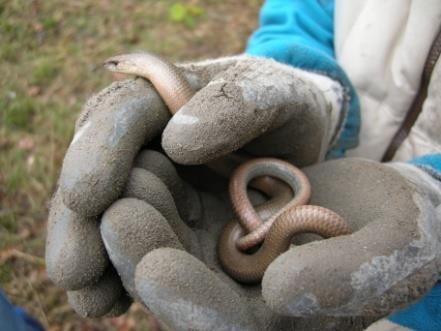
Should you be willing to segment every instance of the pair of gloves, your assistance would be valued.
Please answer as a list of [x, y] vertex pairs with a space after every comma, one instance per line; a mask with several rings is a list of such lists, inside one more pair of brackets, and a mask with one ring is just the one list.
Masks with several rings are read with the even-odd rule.
[[[440, 188], [426, 172], [415, 166], [399, 163], [384, 164], [362, 159], [341, 159], [323, 162], [326, 153], [335, 143], [343, 124], [344, 112], [349, 100], [341, 85], [331, 79], [287, 66], [271, 60], [247, 55], [180, 65], [180, 69], [197, 93], [173, 118], [150, 83], [140, 78], [113, 83], [88, 101], [76, 123], [75, 134], [66, 154], [57, 189], [50, 208], [46, 249], [47, 272], [53, 283], [67, 291], [69, 302], [78, 314], [89, 317], [116, 316], [125, 312], [134, 298], [143, 303], [166, 325], [174, 330], [291, 330], [362, 329], [377, 319], [418, 299], [436, 283], [440, 271], [441, 231]], [[245, 286], [236, 282], [223, 272], [216, 255], [217, 240], [224, 224], [234, 217], [228, 196], [226, 179], [204, 166], [222, 160], [224, 167], [218, 171], [228, 175], [237, 164], [237, 153], [249, 157], [270, 156], [282, 158], [302, 167], [312, 184], [311, 204], [327, 207], [345, 217], [354, 233], [322, 241], [311, 235], [294, 237], [294, 246], [275, 260], [268, 268], [260, 286]], [[257, 192], [250, 190], [249, 195], [256, 204], [265, 199]]]

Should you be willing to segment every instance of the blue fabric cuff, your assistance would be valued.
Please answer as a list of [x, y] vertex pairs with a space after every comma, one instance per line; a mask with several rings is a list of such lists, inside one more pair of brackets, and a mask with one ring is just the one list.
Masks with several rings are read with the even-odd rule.
[[325, 75], [339, 82], [344, 87], [347, 103], [343, 108], [341, 117], [340, 128], [334, 144], [328, 152], [327, 159], [336, 158], [344, 156], [346, 150], [355, 147], [358, 143], [358, 138], [360, 123], [359, 102], [355, 90], [346, 74], [336, 61], [334, 57], [333, 42], [333, 22], [334, 2], [330, 0], [266, 0], [260, 12], [259, 27], [252, 35], [248, 41], [246, 53], [257, 56], [267, 57], [292, 66]]
[[395, 323], [417, 331], [436, 331], [441, 330], [441, 282], [438, 282], [427, 294], [415, 303], [391, 315], [388, 319]]
[[437, 153], [433, 154], [427, 154], [416, 158], [409, 162], [413, 164], [426, 171], [439, 181], [441, 181], [441, 153]]

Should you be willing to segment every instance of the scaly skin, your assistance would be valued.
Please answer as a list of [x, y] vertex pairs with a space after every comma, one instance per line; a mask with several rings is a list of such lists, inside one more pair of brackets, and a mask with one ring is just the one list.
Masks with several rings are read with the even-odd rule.
[[239, 250], [236, 246], [236, 242], [243, 235], [243, 231], [236, 221], [231, 221], [227, 223], [222, 232], [218, 244], [218, 254], [222, 265], [226, 272], [233, 278], [240, 282], [247, 283], [256, 283], [260, 282], [266, 269], [273, 260], [289, 248], [293, 236], [300, 233], [310, 232], [318, 234], [325, 238], [348, 234], [351, 232], [346, 222], [337, 214], [329, 209], [318, 206], [307, 205], [285, 208], [274, 223], [270, 228], [261, 247], [254, 254], [248, 254]]
[[[319, 206], [303, 205], [309, 202], [311, 191], [309, 182], [305, 175], [297, 168], [287, 162], [272, 158], [257, 158], [246, 162], [239, 167], [232, 176], [230, 183], [230, 196], [240, 225], [234, 220], [227, 223], [223, 230], [218, 243], [218, 253], [221, 264], [229, 275], [240, 282], [251, 283], [259, 282], [269, 264], [279, 255], [288, 249], [293, 235], [304, 232], [311, 232], [316, 233], [326, 238], [339, 235], [349, 234], [350, 230], [347, 224], [339, 215], [328, 209]], [[114, 72], [137, 75], [150, 81], [169, 108], [171, 113], [175, 114], [182, 106], [190, 100], [194, 93], [189, 84], [178, 68], [169, 62], [149, 53], [136, 53], [116, 56], [106, 60], [104, 64], [107, 69]], [[267, 194], [271, 199], [254, 209], [247, 196], [246, 188], [248, 184]], [[254, 254], [248, 254], [243, 251], [264, 241], [262, 245]], [[248, 232], [244, 237], [244, 229]]]
[[105, 68], [113, 72], [137, 75], [150, 81], [166, 104], [173, 115], [194, 95], [194, 92], [185, 78], [176, 66], [154, 55], [147, 53], [133, 53], [135, 54], [120, 55], [107, 59], [104, 63]]
[[[237, 239], [236, 245], [239, 249], [244, 251], [261, 243], [264, 239], [270, 228], [274, 222], [285, 210], [290, 209], [296, 206], [307, 204], [311, 195], [311, 187], [308, 179], [301, 170], [289, 163], [275, 158], [257, 158], [246, 162], [237, 168], [231, 177], [229, 187], [232, 204], [235, 212], [241, 225], [249, 234]], [[248, 198], [246, 188], [251, 179], [264, 175], [274, 177], [279, 179], [283, 182], [287, 183], [294, 193], [293, 199], [287, 204], [276, 212], [264, 224], [254, 209]]]

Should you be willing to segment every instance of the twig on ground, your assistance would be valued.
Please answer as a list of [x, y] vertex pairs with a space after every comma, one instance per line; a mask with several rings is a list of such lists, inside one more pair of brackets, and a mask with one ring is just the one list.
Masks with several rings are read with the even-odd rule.
[[43, 267], [45, 266], [45, 262], [43, 258], [41, 257], [25, 253], [15, 248], [11, 248], [1, 251], [0, 252], [0, 263], [4, 263], [9, 260], [13, 258], [20, 259], [33, 264]]

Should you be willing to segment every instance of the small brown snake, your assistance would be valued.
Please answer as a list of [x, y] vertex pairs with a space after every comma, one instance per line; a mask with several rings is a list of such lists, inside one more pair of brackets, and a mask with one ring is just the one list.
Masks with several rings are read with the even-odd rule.
[[[223, 268], [232, 278], [245, 283], [256, 283], [260, 281], [268, 265], [279, 255], [288, 249], [295, 234], [306, 232], [316, 233], [326, 238], [350, 233], [350, 229], [342, 217], [330, 210], [319, 206], [307, 205], [311, 194], [310, 183], [302, 171], [289, 163], [275, 158], [257, 158], [246, 162], [236, 169], [230, 180], [230, 194], [234, 210], [238, 219], [228, 222], [222, 231], [218, 244], [218, 255]], [[104, 64], [110, 71], [140, 76], [150, 81], [174, 115], [195, 93], [179, 69], [169, 62], [149, 53], [135, 53], [109, 58]], [[267, 201], [254, 209], [246, 194], [248, 183], [271, 198]], [[244, 252], [262, 243], [255, 253]]]

